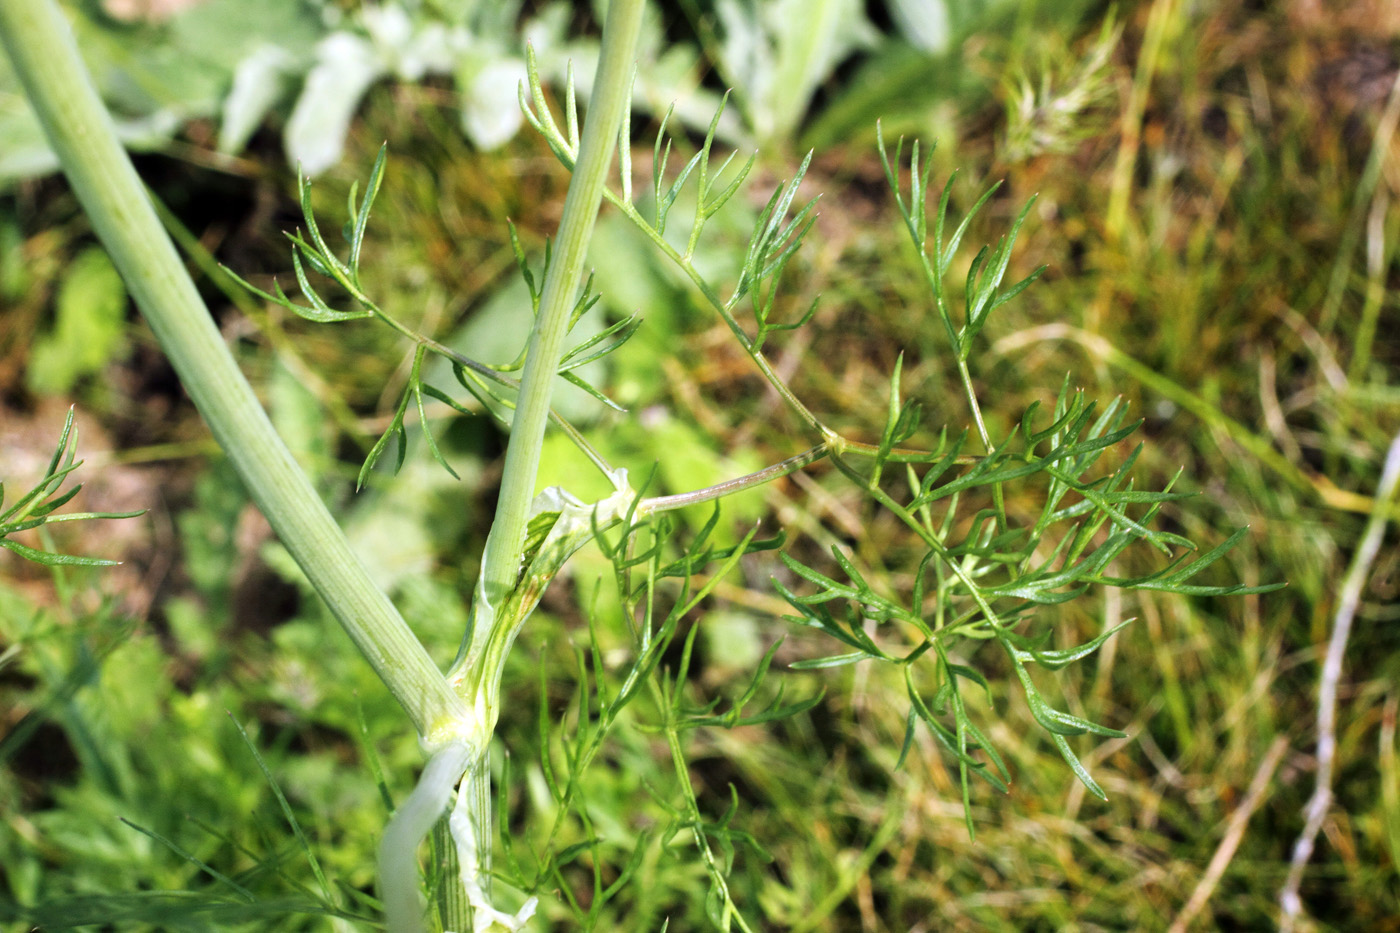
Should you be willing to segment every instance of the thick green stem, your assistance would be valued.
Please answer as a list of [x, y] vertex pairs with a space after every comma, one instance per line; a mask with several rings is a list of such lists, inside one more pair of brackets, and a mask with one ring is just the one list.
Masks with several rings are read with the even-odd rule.
[[[630, 81], [644, 0], [612, 0], [606, 18], [599, 62], [580, 146], [531, 339], [510, 436], [497, 509], [485, 550], [479, 595], [497, 607], [516, 584], [520, 572], [528, 513], [535, 487], [553, 385], [586, 260], [586, 254], [601, 203], [623, 113], [630, 99]], [[495, 631], [479, 605], [470, 644], [457, 670], [473, 686], [491, 680], [485, 653]]]
[[0, 38], [71, 184], [99, 236], [212, 433], [232, 461], [256, 503], [323, 599], [426, 738], [457, 730], [467, 711], [404, 620], [369, 578], [341, 532], [270, 423], [224, 343], [184, 266], [160, 223], [86, 71], [68, 25], [54, 0], [0, 0]]

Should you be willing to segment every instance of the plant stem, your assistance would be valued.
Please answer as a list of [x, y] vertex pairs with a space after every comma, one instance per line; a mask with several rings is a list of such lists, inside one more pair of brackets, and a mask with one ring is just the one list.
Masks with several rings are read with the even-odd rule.
[[689, 492], [643, 499], [638, 506], [639, 514], [650, 514], [677, 509], [716, 499], [767, 483], [790, 474], [827, 456], [829, 449], [827, 444], [823, 443], [761, 470], [711, 486]]
[[1337, 713], [1338, 693], [1345, 655], [1352, 629], [1371, 571], [1384, 539], [1387, 523], [1386, 506], [1393, 500], [1400, 485], [1400, 433], [1391, 442], [1373, 501], [1374, 506], [1341, 585], [1331, 634], [1320, 674], [1318, 694], [1316, 773], [1314, 790], [1303, 810], [1305, 825], [1294, 845], [1289, 871], [1279, 895], [1282, 916], [1279, 929], [1292, 932], [1303, 909], [1299, 890], [1318, 835], [1331, 807], [1334, 796], [1333, 784], [1337, 751]]
[[408, 713], [419, 733], [431, 739], [458, 728], [467, 711], [399, 613], [368, 577], [345, 538], [270, 423], [224, 343], [194, 285], [158, 219], [84, 67], [67, 22], [53, 0], [0, 0], [0, 35], [15, 70], [81, 204], [194, 403], [275, 531], [365, 657]]
[[[495, 719], [500, 666], [523, 619], [495, 618], [495, 607], [501, 606], [519, 581], [529, 511], [537, 479], [545, 429], [551, 414], [551, 395], [583, 270], [625, 108], [629, 105], [631, 76], [645, 0], [611, 0], [604, 26], [600, 56], [588, 113], [536, 319], [517, 396], [497, 508], [485, 548], [469, 640], [460, 659], [448, 676], [488, 731]], [[483, 760], [468, 768], [458, 793], [465, 801], [475, 840], [476, 878], [483, 894], [489, 902], [492, 819], [489, 776]], [[439, 904], [444, 929], [471, 930], [472, 921], [463, 898], [449, 897]]]
[[[480, 591], [492, 605], [498, 605], [514, 587], [519, 575], [530, 503], [533, 498], [551, 395], [570, 316], [582, 278], [586, 255], [600, 205], [624, 109], [630, 99], [630, 81], [644, 0], [612, 0], [604, 26], [601, 53], [579, 151], [529, 347], [511, 431], [497, 509], [485, 550]], [[492, 679], [483, 662], [495, 626], [479, 625], [472, 631], [470, 644], [455, 673], [463, 672], [472, 689]]]

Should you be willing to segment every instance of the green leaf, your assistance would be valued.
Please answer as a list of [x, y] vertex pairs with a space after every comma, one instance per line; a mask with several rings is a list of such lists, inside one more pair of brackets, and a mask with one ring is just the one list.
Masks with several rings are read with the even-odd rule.
[[301, 245], [308, 255], [316, 261], [319, 271], [349, 288], [353, 281], [351, 269], [336, 258], [320, 232], [311, 203], [312, 182], [298, 171], [298, 186], [302, 211], [309, 235], [314, 248], [288, 233], [288, 235]]
[[597, 388], [572, 372], [563, 372], [559, 374], [563, 380], [576, 387], [614, 411], [625, 412], [625, 408], [618, 404]]
[[387, 446], [392, 437], [398, 440], [396, 461], [393, 472], [397, 474], [403, 465], [406, 454], [407, 436], [404, 424], [404, 417], [410, 400], [414, 394], [411, 389], [405, 389], [389, 425], [375, 443], [367, 455], [357, 476], [356, 491], [362, 489], [368, 477]]
[[1089, 734], [1112, 738], [1125, 738], [1126, 733], [1100, 725], [1054, 708], [1047, 703], [1032, 686], [1026, 689], [1027, 702], [1033, 716], [1042, 727], [1055, 735], [1070, 736]]
[[275, 798], [306, 859], [326, 901], [334, 903], [330, 887], [314, 852], [280, 785], [249, 735], [238, 720], [230, 712], [229, 717], [249, 751], [255, 760]]
[[1284, 582], [1251, 586], [1242, 584], [1215, 586], [1189, 585], [1184, 582], [1215, 563], [1238, 544], [1249, 528], [1239, 528], [1228, 539], [1179, 569], [1172, 569], [1181, 563], [1176, 561], [1164, 571], [1136, 578], [1108, 577], [1098, 578], [1098, 582], [1121, 588], [1153, 590], [1200, 596], [1240, 595], [1266, 593], [1287, 586]]
[[633, 314], [627, 318], [617, 322], [586, 340], [563, 355], [560, 362], [559, 371], [560, 375], [600, 359], [617, 349], [630, 339], [642, 323], [639, 315]]
[[33, 562], [47, 566], [115, 566], [121, 562], [111, 560], [53, 553], [34, 549], [9, 540], [0, 539], [0, 546], [9, 550]]
[[813, 659], [802, 659], [789, 664], [790, 668], [796, 670], [815, 670], [831, 668], [848, 665], [862, 661], [876, 659], [877, 656], [864, 651], [858, 651], [845, 654], [829, 656]]
[[36, 338], [30, 350], [26, 378], [29, 389], [37, 394], [60, 395], [70, 393], [78, 380], [99, 372], [122, 352], [124, 345], [127, 293], [121, 278], [103, 249], [90, 245], [76, 256], [63, 275], [55, 304], [55, 322], [52, 330]]
[[[387, 156], [387, 142], [381, 145], [371, 171], [370, 177], [358, 210], [352, 212], [354, 223], [350, 237], [350, 245], [349, 268], [357, 279], [363, 242], [371, 209], [380, 189], [384, 174]], [[353, 203], [353, 190], [350, 198]]]
[[1107, 801], [1107, 795], [1092, 777], [1070, 748], [1065, 736], [1051, 732], [1051, 740], [1073, 772], [1088, 791], [1101, 800]]
[[[972, 773], [977, 775], [1003, 793], [1009, 791], [1009, 777], [1000, 756], [994, 752], [989, 744], [968, 745], [954, 732], [941, 722], [933, 709], [927, 704], [914, 687], [906, 667], [906, 692], [911, 704], [911, 710], [930, 730], [935, 739]], [[983, 750], [988, 752], [1001, 777], [988, 770], [986, 763], [971, 756], [969, 751]], [[963, 711], [957, 722], [970, 726], [971, 722]], [[961, 702], [955, 704], [955, 709], [961, 709]]]
[[[308, 307], [294, 303], [285, 293], [274, 278], [273, 283], [275, 294], [271, 294], [253, 285], [227, 267], [221, 265], [220, 268], [238, 284], [251, 293], [263, 299], [286, 309], [303, 318], [318, 323], [327, 323], [371, 317], [372, 313], [366, 310], [356, 311], [340, 311], [329, 308], [313, 291], [306, 294], [308, 299], [314, 303], [316, 307]], [[301, 269], [298, 253], [294, 248], [293, 255], [294, 266], [297, 270], [299, 283], [305, 280], [304, 270]], [[306, 284], [305, 288], [309, 288], [309, 279]]]
[[1026, 640], [1008, 632], [1006, 636], [1012, 644], [1020, 646], [1025, 650], [1017, 650], [1017, 657], [1023, 661], [1032, 661], [1045, 668], [1054, 670], [1060, 669], [1097, 651], [1108, 639], [1133, 621], [1129, 619], [1103, 632], [1095, 638], [1076, 647], [1061, 650], [1045, 651], [1038, 650]]
[[[304, 245], [298, 242], [294, 246], [292, 253], [294, 272], [302, 293], [313, 307], [308, 310], [283, 299], [280, 303], [285, 307], [303, 317], [314, 322], [327, 323], [364, 318], [372, 315], [368, 310], [348, 311], [341, 311], [331, 308], [311, 285], [300, 258], [304, 255], [309, 259], [315, 260], [316, 255], [308, 250]], [[278, 286], [279, 296], [281, 291]]]

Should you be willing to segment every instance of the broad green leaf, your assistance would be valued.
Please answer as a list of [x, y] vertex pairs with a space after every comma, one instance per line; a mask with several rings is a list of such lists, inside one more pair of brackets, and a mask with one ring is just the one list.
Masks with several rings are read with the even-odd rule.
[[38, 394], [61, 395], [69, 393], [79, 379], [98, 372], [123, 351], [127, 295], [124, 283], [101, 247], [90, 246], [77, 255], [63, 276], [56, 302], [56, 319], [52, 331], [36, 339], [30, 352], [27, 376], [28, 387]]

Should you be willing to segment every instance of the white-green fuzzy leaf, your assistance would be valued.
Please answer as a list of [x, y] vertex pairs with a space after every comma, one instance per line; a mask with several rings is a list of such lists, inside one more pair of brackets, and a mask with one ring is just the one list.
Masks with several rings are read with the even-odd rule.
[[262, 44], [239, 63], [235, 70], [229, 95], [223, 102], [218, 146], [221, 152], [240, 152], [272, 107], [289, 88], [294, 59], [285, 49], [272, 44]]
[[421, 17], [414, 19], [403, 5], [385, 4], [377, 6], [366, 5], [360, 12], [364, 27], [386, 68], [403, 80], [418, 81], [428, 74], [450, 73], [454, 62], [469, 41], [465, 30], [447, 28], [444, 24]]
[[313, 176], [333, 166], [340, 159], [351, 119], [368, 88], [385, 73], [385, 67], [372, 44], [359, 36], [346, 32], [337, 32], [321, 41], [317, 47], [317, 64], [311, 69], [286, 128], [285, 144], [289, 159], [294, 164], [299, 164], [306, 176]]
[[755, 131], [765, 137], [787, 139], [805, 115], [814, 92], [853, 51], [872, 44], [878, 36], [858, 0], [778, 0], [762, 3], [721, 0], [716, 7], [724, 35], [720, 53], [727, 77], [748, 100], [748, 112]]
[[951, 39], [951, 30], [946, 0], [889, 0], [890, 12], [896, 26], [907, 41], [920, 50], [932, 54], [941, 54], [948, 49]]
[[517, 102], [516, 91], [519, 84], [527, 79], [524, 62], [517, 58], [502, 58], [486, 62], [477, 67], [458, 69], [458, 89], [462, 95], [461, 120], [463, 131], [477, 147], [487, 150], [499, 147], [514, 136], [523, 122], [523, 116]]

